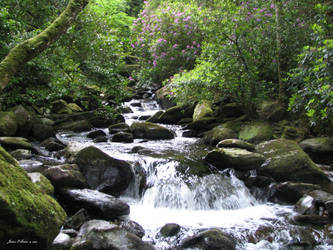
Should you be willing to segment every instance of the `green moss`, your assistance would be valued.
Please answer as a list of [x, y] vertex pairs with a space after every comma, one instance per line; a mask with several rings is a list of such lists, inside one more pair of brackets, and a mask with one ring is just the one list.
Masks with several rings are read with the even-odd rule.
[[273, 138], [273, 131], [271, 125], [267, 123], [263, 122], [252, 122], [242, 127], [239, 133], [239, 139], [247, 141], [253, 143], [257, 143], [262, 141], [269, 140]]
[[17, 128], [16, 116], [15, 115], [13, 112], [0, 112], [0, 136], [11, 136], [15, 135]]
[[38, 173], [28, 173], [28, 175], [33, 183], [38, 187], [40, 191], [51, 196], [55, 195], [54, 194], [54, 188], [50, 181], [44, 176], [42, 174]]
[[6, 242], [10, 239], [21, 239], [38, 241], [38, 245], [46, 250], [46, 246], [49, 245], [57, 234], [66, 217], [66, 213], [58, 203], [51, 197], [41, 192], [31, 181], [24, 170], [18, 166], [17, 162], [0, 146], [0, 234], [0, 242]]
[[204, 100], [200, 102], [196, 105], [196, 106], [193, 113], [193, 121], [197, 121], [205, 117], [211, 117], [213, 115], [213, 111], [211, 107], [211, 103], [208, 101]]

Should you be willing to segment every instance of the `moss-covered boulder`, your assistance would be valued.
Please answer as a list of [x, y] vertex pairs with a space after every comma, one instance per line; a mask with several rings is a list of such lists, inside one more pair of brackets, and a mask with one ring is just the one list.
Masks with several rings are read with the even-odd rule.
[[211, 129], [215, 126], [216, 126], [216, 118], [214, 117], [206, 117], [197, 121], [193, 121], [188, 124], [184, 127], [184, 129], [188, 129], [202, 132], [203, 131], [207, 131]]
[[210, 102], [206, 100], [202, 100], [196, 105], [194, 110], [193, 113], [193, 120], [194, 122], [202, 119], [203, 118], [208, 117], [212, 117], [213, 115], [213, 111]]
[[207, 144], [214, 146], [216, 145], [221, 141], [227, 139], [234, 139], [238, 137], [236, 133], [232, 130], [221, 126], [216, 126], [218, 127], [215, 127], [209, 131], [205, 132], [204, 136], [203, 137], [203, 141], [206, 145]]
[[253, 143], [257, 143], [273, 139], [273, 132], [272, 128], [270, 124], [265, 122], [252, 122], [242, 126], [242, 127], [239, 133], [239, 139], [247, 141]]
[[242, 140], [236, 139], [226, 139], [221, 141], [215, 146], [218, 148], [236, 148], [245, 149], [249, 151], [253, 151], [255, 150], [255, 146], [253, 144], [246, 142]]
[[81, 107], [75, 103], [69, 103], [68, 106], [72, 111], [73, 112], [82, 112], [83, 111]]
[[7, 249], [6, 243], [9, 239], [16, 240], [22, 239], [36, 242], [35, 249], [48, 249], [54, 238], [58, 233], [62, 224], [64, 223], [66, 217], [66, 213], [58, 203], [50, 196], [40, 191], [38, 187], [31, 181], [23, 169], [19, 167], [17, 161], [13, 158], [0, 146], [0, 219], [0, 249]]
[[158, 119], [159, 124], [160, 123], [169, 124], [176, 124], [182, 119], [187, 118], [191, 118], [193, 113], [194, 106], [192, 104], [191, 106], [185, 105], [178, 105], [167, 109], [163, 114], [162, 113]]
[[54, 188], [50, 181], [42, 174], [40, 173], [36, 173], [36, 172], [34, 173], [28, 173], [28, 175], [32, 182], [37, 185], [37, 186], [42, 192], [51, 196], [55, 195], [54, 194]]
[[266, 159], [265, 163], [261, 167], [259, 172], [268, 175], [272, 177], [278, 181], [290, 181], [310, 183], [322, 185], [328, 184], [330, 182], [328, 178], [322, 170], [316, 166], [316, 165], [306, 153], [300, 148], [296, 142], [290, 140], [282, 139], [277, 139], [261, 143], [256, 146], [256, 152], [264, 155]]
[[111, 139], [112, 142], [116, 142], [131, 143], [134, 141], [133, 136], [133, 134], [132, 133], [124, 132], [119, 132], [115, 134], [114, 134]]
[[237, 170], [247, 170], [258, 169], [265, 160], [264, 156], [260, 154], [251, 152], [244, 149], [232, 148], [219, 148], [209, 152], [204, 158], [205, 161], [210, 164], [219, 169], [233, 168]]
[[217, 112], [217, 115], [221, 118], [225, 118], [238, 117], [244, 114], [244, 112], [240, 106], [239, 104], [235, 103], [229, 103], [227, 104], [222, 104], [219, 108]]
[[58, 114], [72, 114], [72, 110], [66, 101], [65, 101], [61, 99], [59, 100], [57, 100], [51, 103], [51, 112]]
[[93, 127], [91, 123], [86, 120], [80, 120], [76, 121], [70, 122], [65, 122], [63, 123], [58, 125], [57, 128], [59, 130], [68, 131], [79, 132], [88, 131], [92, 129]]
[[0, 136], [12, 136], [16, 134], [17, 128], [17, 123], [15, 114], [12, 112], [0, 112]]
[[172, 139], [174, 138], [174, 133], [170, 130], [167, 128], [153, 123], [147, 122], [134, 122], [131, 126], [130, 128], [133, 134], [134, 138], [138, 138], [155, 140]]
[[333, 163], [333, 139], [328, 137], [316, 137], [318, 138], [313, 138], [304, 140], [298, 145], [316, 162], [325, 164], [329, 164]]
[[[15, 106], [12, 110], [16, 117], [17, 125], [17, 130], [16, 134], [17, 136], [28, 137], [31, 133], [33, 126], [36, 124], [42, 123], [41, 119], [37, 116], [35, 112], [31, 109], [26, 108], [21, 105]], [[40, 130], [39, 132], [43, 131], [44, 130]]]
[[265, 120], [269, 120], [275, 122], [281, 120], [286, 113], [286, 108], [280, 103], [277, 101], [267, 100], [262, 102], [258, 105], [257, 112], [258, 114], [260, 119]]
[[48, 125], [43, 123], [36, 123], [38, 124], [34, 124], [32, 128], [32, 137], [37, 140], [40, 141], [42, 141], [51, 137], [55, 137], [55, 131], [53, 127], [53, 126]]
[[118, 123], [116, 124], [110, 125], [108, 128], [110, 134], [114, 134], [120, 132], [130, 132], [130, 126], [125, 123]]
[[155, 98], [160, 106], [164, 109], [167, 109], [176, 105], [174, 98], [170, 97], [172, 96], [172, 89], [171, 85], [165, 85], [165, 86], [157, 90], [155, 94]]
[[160, 234], [165, 237], [171, 237], [176, 235], [180, 232], [181, 226], [175, 223], [168, 223], [164, 225], [160, 230]]
[[161, 111], [157, 111], [156, 113], [146, 120], [147, 122], [158, 123], [159, 121], [160, 116], [165, 113], [163, 112], [165, 111], [159, 110]]
[[34, 150], [33, 146], [32, 145], [28, 140], [28, 139], [21, 137], [0, 137], [0, 145], [6, 149], [7, 150], [25, 149], [30, 150]]

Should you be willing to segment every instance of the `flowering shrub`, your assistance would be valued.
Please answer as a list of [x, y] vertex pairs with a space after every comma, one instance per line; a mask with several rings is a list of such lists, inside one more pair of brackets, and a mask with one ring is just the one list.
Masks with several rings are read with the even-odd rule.
[[156, 83], [160, 83], [165, 79], [180, 71], [193, 68], [196, 58], [200, 55], [202, 43], [204, 37], [203, 28], [203, 22], [206, 11], [193, 2], [189, 3], [178, 2], [172, 3], [163, 3], [156, 9], [149, 13], [150, 1], [148, 1], [145, 8], [139, 16], [134, 22], [133, 27], [133, 40], [132, 47], [140, 58], [140, 69], [137, 76], [141, 82], [151, 81]]

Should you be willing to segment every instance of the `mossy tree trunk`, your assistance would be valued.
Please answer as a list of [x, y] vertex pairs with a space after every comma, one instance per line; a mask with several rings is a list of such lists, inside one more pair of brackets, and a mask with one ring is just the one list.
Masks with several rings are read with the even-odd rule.
[[14, 47], [0, 64], [0, 91], [4, 89], [7, 85], [16, 72], [26, 63], [35, 57], [49, 47], [53, 43], [60, 38], [61, 35], [66, 32], [66, 31], [74, 21], [76, 17], [84, 8], [88, 4], [89, 0], [70, 0], [67, 6], [63, 12], [58, 16], [54, 22], [43, 31], [39, 34], [21, 43]]

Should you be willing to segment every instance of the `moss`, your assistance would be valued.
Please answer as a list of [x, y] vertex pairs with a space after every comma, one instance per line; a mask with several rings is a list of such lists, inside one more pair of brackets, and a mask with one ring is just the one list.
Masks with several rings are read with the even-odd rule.
[[196, 105], [196, 106], [193, 113], [193, 121], [197, 121], [205, 117], [211, 117], [213, 115], [213, 111], [211, 107], [211, 103], [208, 101], [204, 100], [200, 102]]
[[0, 137], [0, 143], [4, 148], [17, 149], [25, 149], [32, 150], [33, 148], [31, 144], [31, 143], [28, 142], [26, 138], [18, 137]]
[[269, 140], [273, 138], [273, 131], [271, 125], [267, 123], [263, 122], [252, 122], [242, 127], [239, 133], [239, 139], [247, 141], [253, 143], [257, 143], [262, 141]]
[[10, 239], [21, 239], [38, 241], [38, 246], [45, 249], [52, 241], [57, 234], [66, 217], [66, 213], [58, 203], [51, 197], [41, 192], [31, 181], [24, 170], [20, 168], [18, 164], [4, 149], [0, 147], [0, 221], [0, 243], [6, 242]]
[[13, 112], [0, 112], [0, 136], [11, 136], [15, 135], [17, 128], [16, 116], [15, 115]]
[[54, 188], [50, 181], [44, 176], [42, 174], [38, 173], [28, 173], [28, 175], [33, 183], [38, 187], [40, 191], [51, 196], [55, 195], [54, 194]]
[[233, 139], [237, 138], [237, 134], [232, 130], [228, 128], [225, 128], [221, 126], [218, 126], [205, 133], [204, 137], [203, 138], [204, 143], [209, 144], [214, 146], [219, 142], [226, 139]]

